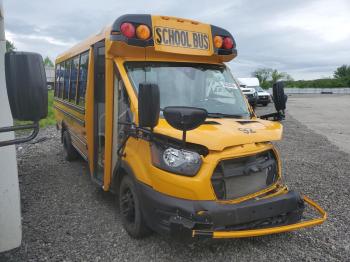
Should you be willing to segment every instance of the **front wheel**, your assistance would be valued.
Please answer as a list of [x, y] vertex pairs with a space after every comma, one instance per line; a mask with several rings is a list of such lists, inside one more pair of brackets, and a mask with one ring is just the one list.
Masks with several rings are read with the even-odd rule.
[[119, 205], [120, 209], [121, 219], [123, 226], [129, 235], [134, 238], [142, 238], [147, 236], [151, 233], [150, 229], [146, 226], [141, 209], [140, 202], [139, 198], [136, 192], [135, 184], [133, 180], [130, 176], [126, 175], [121, 180], [119, 191]]
[[72, 161], [77, 159], [78, 157], [78, 153], [74, 147], [71, 142], [71, 139], [69, 134], [67, 130], [66, 129], [63, 133], [62, 137], [63, 147], [64, 147], [65, 159], [68, 161]]

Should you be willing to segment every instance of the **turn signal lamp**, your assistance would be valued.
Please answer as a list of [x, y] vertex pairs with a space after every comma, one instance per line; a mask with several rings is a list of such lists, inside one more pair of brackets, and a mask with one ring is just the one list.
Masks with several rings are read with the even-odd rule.
[[135, 35], [135, 26], [133, 24], [126, 22], [124, 23], [122, 23], [120, 27], [121, 33], [128, 38], [133, 38]]
[[144, 25], [141, 25], [137, 26], [136, 30], [136, 34], [137, 38], [141, 39], [142, 40], [146, 40], [150, 38], [150, 30], [148, 26]]
[[223, 44], [223, 38], [220, 36], [215, 36], [214, 39], [214, 44], [215, 48], [221, 48]]

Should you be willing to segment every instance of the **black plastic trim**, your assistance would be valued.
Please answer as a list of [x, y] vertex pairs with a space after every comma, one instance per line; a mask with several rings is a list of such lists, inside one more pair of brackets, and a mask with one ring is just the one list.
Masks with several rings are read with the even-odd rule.
[[228, 50], [226, 49], [212, 47], [214, 48], [214, 53], [218, 54], [219, 55], [230, 55], [232, 54], [237, 55], [236, 43], [234, 38], [233, 37], [230, 32], [222, 28], [212, 25], [211, 26], [212, 38], [214, 39], [215, 36], [230, 37], [233, 41], [233, 48]]
[[[292, 191], [285, 194], [259, 200], [255, 199], [248, 200], [237, 204], [230, 204], [213, 201], [198, 201], [181, 199], [169, 196], [156, 191], [149, 186], [136, 180], [137, 191], [142, 202], [142, 209], [147, 225], [155, 231], [162, 234], [169, 234], [176, 237], [192, 237], [192, 230], [196, 230], [203, 231], [202, 237], [208, 237], [211, 235], [210, 231], [220, 230], [224, 230], [231, 227], [238, 226], [242, 229], [251, 229], [251, 224], [257, 221], [261, 221], [286, 214], [287, 223], [294, 223], [300, 220], [303, 209], [303, 201], [299, 193]], [[200, 211], [205, 212], [201, 215], [197, 214]]]

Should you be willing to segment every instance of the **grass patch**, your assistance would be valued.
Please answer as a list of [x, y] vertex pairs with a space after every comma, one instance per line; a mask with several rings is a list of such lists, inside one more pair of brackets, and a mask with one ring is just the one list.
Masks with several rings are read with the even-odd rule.
[[[41, 120], [40, 121], [39, 123], [41, 128], [49, 126], [54, 125], [56, 122], [53, 109], [53, 101], [54, 91], [52, 90], [48, 90], [48, 114], [46, 118]], [[31, 121], [23, 121], [15, 120], [15, 125], [26, 124], [31, 123]]]

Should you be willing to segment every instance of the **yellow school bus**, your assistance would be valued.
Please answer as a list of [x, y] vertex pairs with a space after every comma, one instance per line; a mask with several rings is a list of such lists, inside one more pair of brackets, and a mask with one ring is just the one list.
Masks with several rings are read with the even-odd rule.
[[[282, 124], [278, 121], [269, 121], [270, 116], [277, 120], [282, 118], [286, 100], [281, 86], [274, 87], [274, 98], [278, 112], [258, 118], [240, 91], [238, 84], [224, 63], [236, 58], [237, 52], [235, 40], [227, 30], [216, 26], [182, 18], [138, 14], [121, 16], [110, 26], [57, 57], [56, 64], [54, 109], [63, 144], [66, 159], [71, 161], [80, 155], [88, 162], [91, 178], [106, 191], [116, 193], [122, 222], [127, 232], [135, 238], [143, 237], [153, 231], [178, 237], [235, 238], [257, 236], [288, 231], [324, 223], [327, 213], [309, 198], [287, 188], [282, 179], [281, 161], [277, 150], [272, 142], [282, 139]], [[302, 220], [304, 209], [308, 204], [320, 215], [308, 220]]]

